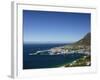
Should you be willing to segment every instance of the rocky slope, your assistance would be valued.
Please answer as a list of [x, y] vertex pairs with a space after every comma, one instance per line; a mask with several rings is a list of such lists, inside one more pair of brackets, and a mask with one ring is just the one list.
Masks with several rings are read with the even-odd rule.
[[74, 44], [76, 45], [81, 45], [90, 46], [91, 44], [91, 33], [90, 32], [88, 33], [81, 39]]

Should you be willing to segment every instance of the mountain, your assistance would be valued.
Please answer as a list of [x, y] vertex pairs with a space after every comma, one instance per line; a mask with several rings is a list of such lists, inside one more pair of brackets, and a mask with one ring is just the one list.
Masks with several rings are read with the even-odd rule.
[[81, 39], [74, 44], [76, 45], [83, 45], [87, 46], [91, 45], [91, 33], [90, 32], [88, 33]]

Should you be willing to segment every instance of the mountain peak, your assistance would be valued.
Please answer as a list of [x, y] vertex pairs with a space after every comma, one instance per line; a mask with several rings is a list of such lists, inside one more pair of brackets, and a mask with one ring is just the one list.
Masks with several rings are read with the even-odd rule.
[[90, 32], [88, 33], [81, 39], [74, 44], [76, 45], [84, 45], [89, 46], [91, 43], [91, 33]]

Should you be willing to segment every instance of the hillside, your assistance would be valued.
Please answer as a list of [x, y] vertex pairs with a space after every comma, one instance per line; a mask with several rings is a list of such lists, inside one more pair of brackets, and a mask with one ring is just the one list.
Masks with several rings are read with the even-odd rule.
[[81, 39], [74, 44], [76, 45], [82, 45], [89, 46], [91, 43], [91, 33], [90, 32], [88, 33]]

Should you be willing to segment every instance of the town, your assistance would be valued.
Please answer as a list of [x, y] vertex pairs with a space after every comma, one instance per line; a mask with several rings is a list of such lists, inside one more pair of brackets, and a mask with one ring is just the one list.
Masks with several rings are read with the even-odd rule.
[[86, 46], [78, 45], [79, 46], [67, 45], [69, 46], [58, 47], [50, 49], [50, 51], [54, 54], [65, 54], [78, 53], [90, 55], [90, 46]]
[[90, 55], [90, 46], [84, 46], [80, 45], [76, 46], [70, 45], [64, 45], [66, 46], [56, 47], [52, 48], [48, 50], [37, 51], [36, 53], [32, 54], [29, 55], [60, 55], [71, 54], [78, 53], [83, 54]]

